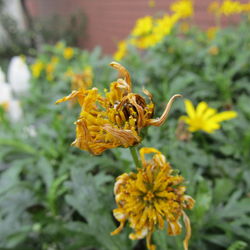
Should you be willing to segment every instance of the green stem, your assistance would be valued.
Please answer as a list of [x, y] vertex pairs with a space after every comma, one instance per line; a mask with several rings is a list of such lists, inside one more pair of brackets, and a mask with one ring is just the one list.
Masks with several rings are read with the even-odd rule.
[[141, 167], [141, 163], [138, 157], [138, 155], [136, 147], [129, 147], [130, 151], [131, 154], [134, 162], [137, 168], [140, 168]]

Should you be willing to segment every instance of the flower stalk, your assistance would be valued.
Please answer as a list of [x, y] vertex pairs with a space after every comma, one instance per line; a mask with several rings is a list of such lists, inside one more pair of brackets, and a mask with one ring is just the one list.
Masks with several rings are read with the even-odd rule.
[[137, 148], [135, 147], [129, 147], [130, 152], [136, 167], [139, 168], [141, 168], [141, 163], [138, 157]]

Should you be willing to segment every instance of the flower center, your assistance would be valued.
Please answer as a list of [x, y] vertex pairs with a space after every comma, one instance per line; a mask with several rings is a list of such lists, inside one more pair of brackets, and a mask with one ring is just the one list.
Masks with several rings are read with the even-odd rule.
[[149, 202], [153, 200], [155, 196], [151, 191], [148, 191], [146, 195], [145, 195], [143, 199], [145, 200], [143, 201], [149, 201]]

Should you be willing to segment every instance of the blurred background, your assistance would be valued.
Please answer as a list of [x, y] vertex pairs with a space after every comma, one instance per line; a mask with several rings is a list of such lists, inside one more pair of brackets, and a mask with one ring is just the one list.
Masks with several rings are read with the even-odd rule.
[[[250, 249], [250, 110], [249, 106], [250, 82], [250, 1], [166, 0], [80, 0], [0, 0], [0, 249], [25, 250], [79, 250], [146, 250], [144, 239], [132, 241], [127, 237], [131, 231], [128, 224], [120, 235], [109, 236], [118, 224], [111, 212], [116, 206], [113, 194], [115, 179], [125, 172], [136, 171], [128, 149], [117, 148], [106, 151], [98, 157], [70, 145], [75, 139], [75, 122], [79, 116], [80, 106], [74, 102], [54, 105], [57, 100], [80, 88], [86, 89], [97, 87], [102, 94], [118, 76], [108, 64], [113, 60], [118, 61], [127, 68], [131, 75], [134, 93], [141, 93], [144, 87], [152, 93], [155, 106], [155, 118], [161, 115], [170, 97], [178, 93], [185, 97], [175, 102], [166, 123], [159, 128], [149, 127], [139, 147], [155, 147], [163, 153], [171, 164], [186, 180], [187, 191], [196, 201], [194, 209], [188, 212], [192, 227], [191, 249], [239, 250]], [[183, 249], [182, 242], [185, 236], [184, 226], [182, 234], [175, 237], [168, 236], [166, 230], [154, 232], [153, 241], [159, 250]], [[215, 113], [221, 114], [217, 129], [210, 131], [205, 128], [207, 120], [197, 108], [201, 104], [213, 109]], [[193, 127], [182, 118], [191, 115], [184, 101], [189, 99], [197, 113], [197, 119], [193, 121]], [[235, 112], [234, 118], [226, 117], [225, 112]]]

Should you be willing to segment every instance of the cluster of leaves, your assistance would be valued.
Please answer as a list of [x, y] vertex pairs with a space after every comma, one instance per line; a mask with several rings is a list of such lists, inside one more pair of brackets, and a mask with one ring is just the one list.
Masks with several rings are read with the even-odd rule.
[[[112, 191], [115, 179], [119, 174], [130, 171], [134, 167], [128, 149], [114, 149], [94, 157], [69, 145], [75, 138], [74, 123], [79, 111], [77, 106], [64, 104], [58, 105], [53, 104], [57, 99], [69, 93], [71, 87], [69, 78], [62, 77], [69, 66], [76, 72], [83, 66], [92, 66], [94, 75], [94, 86], [103, 88], [116, 78], [116, 73], [107, 67], [111, 58], [102, 56], [99, 49], [89, 52], [74, 49], [74, 57], [69, 60], [64, 60], [59, 49], [48, 45], [38, 56], [39, 60], [49, 63], [54, 56], [60, 58], [52, 81], [48, 81], [43, 75], [32, 79], [30, 92], [22, 99], [24, 118], [18, 123], [12, 125], [1, 111], [0, 136], [0, 249], [105, 249], [110, 250], [145, 249], [143, 242], [129, 241], [128, 236], [130, 229], [117, 236], [110, 236], [110, 232], [117, 226], [110, 212], [115, 206]], [[192, 238], [190, 242], [190, 249], [247, 249], [250, 245], [249, 237], [250, 229], [249, 199], [250, 187], [249, 149], [250, 145], [250, 115], [249, 111], [250, 77], [250, 35], [248, 31], [248, 23], [243, 23], [237, 27], [229, 28], [219, 31], [213, 40], [208, 40], [205, 33], [195, 28], [190, 29], [187, 33], [179, 35], [178, 28], [161, 43], [142, 54], [132, 48], [122, 63], [131, 73], [135, 91], [141, 91], [142, 84], [152, 92], [157, 109], [160, 114], [170, 95], [179, 93], [196, 103], [204, 100], [211, 106], [220, 110], [231, 109], [238, 111], [238, 118], [224, 123], [222, 129], [210, 135], [200, 132], [182, 137], [189, 132], [178, 124], [178, 118], [185, 113], [183, 101], [177, 100], [166, 124], [159, 129], [149, 128], [141, 147], [150, 145], [164, 152], [174, 168], [179, 169], [188, 182], [188, 192], [196, 201], [195, 208], [189, 214], [192, 225]], [[154, 241], [160, 249], [182, 249], [183, 235], [169, 238], [163, 230], [154, 234]]]

